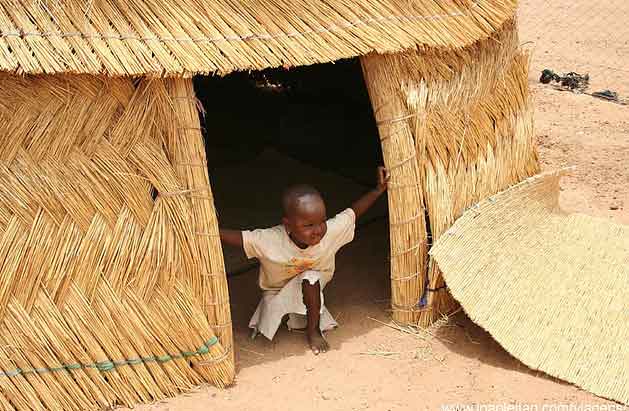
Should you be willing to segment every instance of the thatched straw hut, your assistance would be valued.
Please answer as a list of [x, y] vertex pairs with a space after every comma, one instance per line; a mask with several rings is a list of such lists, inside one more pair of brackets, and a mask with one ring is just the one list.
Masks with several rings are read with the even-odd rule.
[[360, 56], [382, 141], [385, 162], [393, 174], [389, 196], [391, 233], [392, 306], [397, 321], [425, 324], [454, 306], [436, 266], [427, 259], [427, 248], [468, 205], [537, 171], [527, 84], [527, 58], [519, 50], [514, 20], [516, 0], [249, 1], [63, 1], [0, 1], [0, 293], [0, 409], [96, 409], [117, 404], [131, 405], [167, 397], [206, 381], [225, 387], [235, 378], [228, 288], [191, 76], [198, 74], [224, 75], [233, 71], [307, 65]]

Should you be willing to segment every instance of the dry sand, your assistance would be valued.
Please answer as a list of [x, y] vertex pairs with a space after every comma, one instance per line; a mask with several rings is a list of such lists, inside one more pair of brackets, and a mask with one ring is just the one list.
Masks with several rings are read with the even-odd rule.
[[[230, 280], [238, 373], [236, 384], [226, 391], [204, 386], [195, 392], [153, 405], [137, 407], [142, 410], [307, 410], [439, 410], [443, 404], [601, 404], [607, 402], [575, 387], [528, 369], [502, 349], [489, 335], [459, 313], [431, 336], [427, 334], [409, 335], [387, 327], [378, 321], [388, 322], [387, 305], [388, 301], [387, 228], [384, 220], [360, 230], [355, 241], [338, 254], [338, 265], [335, 279], [326, 291], [327, 305], [342, 327], [327, 334], [333, 350], [317, 357], [305, 348], [304, 335], [281, 330], [272, 343], [263, 339], [249, 340], [246, 323], [255, 306], [258, 293], [254, 271]], [[536, 130], [542, 162], [545, 170], [573, 164], [579, 169], [562, 183], [562, 205], [569, 210], [602, 217], [629, 224], [629, 108], [594, 99], [588, 96], [557, 91], [536, 82], [539, 67], [546, 66], [562, 70], [560, 57], [541, 52], [535, 56], [531, 79], [536, 101]], [[523, 40], [535, 40], [534, 5], [544, 4], [536, 0], [523, 2], [529, 14], [523, 22]], [[553, 3], [553, 8], [575, 3], [561, 0]], [[629, 67], [629, 56], [625, 53], [624, 67]], [[538, 53], [545, 44], [538, 44]]]
[[602, 217], [604, 216], [629, 225], [629, 107], [602, 101], [587, 95], [559, 91], [536, 82], [545, 67], [561, 73], [573, 71], [590, 75], [590, 92], [608, 89], [618, 92], [622, 98], [629, 99], [629, 3], [625, 0], [609, 0], [602, 2], [558, 0], [549, 3], [538, 0], [521, 0], [520, 14], [520, 39], [532, 53], [530, 80], [535, 97], [536, 109], [536, 131], [543, 167], [547, 169], [568, 165], [576, 165], [577, 171], [563, 181], [562, 205], [565, 209]]

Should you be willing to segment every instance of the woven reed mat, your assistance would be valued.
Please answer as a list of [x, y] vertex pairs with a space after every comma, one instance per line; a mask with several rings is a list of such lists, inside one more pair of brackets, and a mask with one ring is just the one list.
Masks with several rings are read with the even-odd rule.
[[452, 294], [460, 303], [471, 319], [487, 330], [509, 352], [528, 366], [575, 384], [595, 394], [629, 404], [629, 227], [582, 215], [563, 213], [558, 206], [560, 171], [532, 177], [508, 190], [487, 199], [467, 211], [437, 242], [431, 252], [441, 269]]

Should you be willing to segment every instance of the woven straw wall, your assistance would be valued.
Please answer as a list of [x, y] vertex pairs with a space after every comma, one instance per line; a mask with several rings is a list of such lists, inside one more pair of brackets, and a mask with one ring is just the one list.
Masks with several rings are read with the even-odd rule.
[[18, 77], [2, 73], [0, 85], [0, 410], [83, 410], [157, 400], [175, 394], [206, 381], [221, 386], [231, 383], [234, 373], [229, 303], [222, 256], [192, 85], [189, 80], [131, 80], [80, 76]]
[[528, 57], [519, 50], [516, 24], [511, 20], [492, 37], [455, 52], [417, 51], [390, 55], [369, 55], [361, 58], [366, 82], [378, 124], [385, 163], [392, 175], [389, 192], [391, 250], [392, 306], [394, 319], [403, 323], [426, 325], [457, 307], [449, 293], [438, 268], [427, 256], [427, 250], [466, 208], [484, 198], [537, 172], [538, 161], [533, 139], [533, 116], [527, 81]]

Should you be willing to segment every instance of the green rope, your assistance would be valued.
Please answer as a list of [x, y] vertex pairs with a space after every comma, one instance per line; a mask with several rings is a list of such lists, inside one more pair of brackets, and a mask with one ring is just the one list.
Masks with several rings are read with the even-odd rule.
[[164, 363], [176, 359], [182, 359], [207, 354], [212, 346], [218, 343], [218, 339], [214, 336], [194, 351], [185, 351], [178, 354], [169, 354], [154, 356], [134, 358], [113, 361], [107, 360], [89, 364], [74, 363], [72, 364], [65, 364], [58, 367], [25, 369], [18, 368], [4, 372], [0, 371], [0, 377], [15, 377], [19, 375], [30, 374], [34, 373], [41, 374], [51, 372], [74, 370], [91, 368], [103, 372], [111, 371], [117, 367], [152, 362]]

